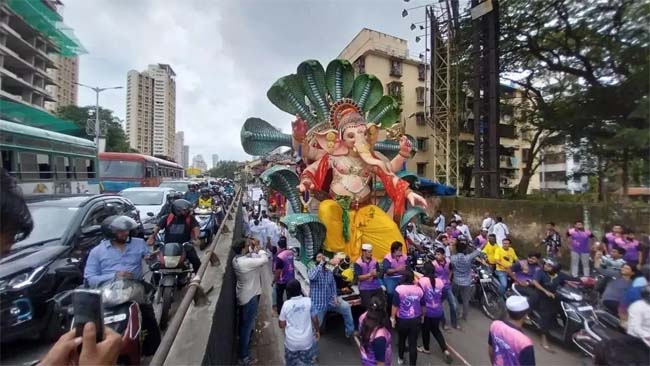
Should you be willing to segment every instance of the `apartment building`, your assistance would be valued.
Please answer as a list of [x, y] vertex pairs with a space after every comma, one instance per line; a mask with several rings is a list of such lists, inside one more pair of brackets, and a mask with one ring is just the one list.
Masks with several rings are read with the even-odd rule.
[[554, 192], [573, 193], [584, 192], [588, 190], [588, 180], [587, 176], [576, 174], [581, 170], [582, 160], [575, 149], [570, 148], [568, 144], [551, 146], [543, 150], [540, 154], [541, 163], [538, 169], [539, 183], [539, 190], [543, 192]]
[[418, 173], [418, 175], [431, 178], [433, 171], [430, 165], [432, 151], [430, 147], [430, 138], [433, 132], [430, 126], [426, 123], [424, 114], [425, 100], [425, 64], [417, 58], [410, 55], [407, 41], [403, 39], [370, 29], [364, 27], [339, 54], [338, 58], [346, 59], [353, 63], [356, 75], [366, 73], [376, 75], [384, 86], [384, 93], [393, 96], [401, 105], [402, 111], [400, 120], [405, 126], [405, 132], [416, 139], [418, 152], [407, 164], [407, 170]]
[[183, 145], [182, 150], [183, 148], [183, 158], [182, 163], [178, 163], [181, 164], [184, 168], [188, 168], [189, 166], [189, 160], [190, 152], [189, 145]]
[[175, 117], [176, 111], [175, 103], [176, 99], [175, 74], [170, 65], [164, 64], [152, 64], [143, 72], [132, 70], [127, 73], [127, 94], [126, 133], [129, 139], [130, 146], [144, 154], [163, 157], [169, 159], [175, 158], [176, 142]]
[[178, 164], [182, 164], [183, 160], [184, 160], [183, 156], [184, 150], [183, 152], [184, 140], [184, 131], [178, 131], [175, 135], [175, 160]]
[[70, 57], [66, 57], [59, 55], [54, 55], [53, 57], [56, 67], [48, 70], [49, 73], [55, 81], [57, 85], [51, 85], [46, 88], [55, 98], [57, 102], [47, 102], [45, 108], [54, 113], [58, 108], [70, 105], [76, 106], [78, 104], [79, 74], [79, 57], [75, 56]]
[[208, 168], [208, 166], [203, 157], [201, 154], [198, 154], [193, 157], [192, 163], [192, 167], [200, 170], [200, 172], [205, 172]]
[[[58, 90], [70, 90], [67, 83], [61, 84], [58, 77], [50, 70], [58, 68], [59, 57], [69, 58], [85, 52], [82, 45], [74, 36], [71, 29], [64, 25], [56, 7], [62, 3], [57, 0], [2, 0], [0, 4], [0, 100], [8, 102], [6, 107], [15, 104], [47, 112], [46, 106], [59, 102]], [[76, 99], [76, 92], [64, 93], [66, 103]], [[65, 75], [65, 80], [74, 73], [78, 77], [77, 69], [69, 68], [71, 75]]]

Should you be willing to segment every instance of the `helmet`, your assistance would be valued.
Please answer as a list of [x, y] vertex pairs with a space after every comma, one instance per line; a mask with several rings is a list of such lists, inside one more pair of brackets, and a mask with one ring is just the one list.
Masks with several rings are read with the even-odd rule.
[[206, 194], [210, 194], [211, 193], [211, 189], [206, 187], [202, 188], [201, 187], [200, 193], [204, 195]]
[[112, 215], [106, 218], [102, 223], [101, 228], [103, 233], [106, 238], [111, 239], [115, 238], [116, 233], [126, 231], [130, 233], [132, 231], [138, 227], [138, 223], [133, 219], [127, 216]]
[[[172, 204], [172, 208], [171, 206], [172, 213], [176, 216], [183, 216], [188, 213], [189, 213], [189, 211], [192, 207], [192, 203], [184, 199], [176, 199]], [[183, 211], [187, 211], [184, 214]]]
[[346, 282], [351, 283], [353, 282], [354, 278], [354, 272], [352, 268], [347, 268], [341, 272], [341, 276]]
[[172, 192], [167, 195], [167, 200], [168, 202], [172, 202], [178, 199], [180, 199], [184, 197], [184, 196], [182, 193], [178, 192]]
[[544, 259], [544, 263], [545, 265], [548, 264], [553, 267], [554, 272], [558, 272], [560, 271], [562, 267], [560, 262], [553, 258], [552, 258], [549, 257]]

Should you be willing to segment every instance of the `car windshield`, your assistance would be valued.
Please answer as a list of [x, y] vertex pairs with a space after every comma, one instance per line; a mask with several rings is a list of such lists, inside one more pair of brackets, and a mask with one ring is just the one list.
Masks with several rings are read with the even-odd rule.
[[28, 246], [35, 243], [43, 242], [61, 238], [66, 229], [69, 227], [72, 220], [78, 209], [77, 207], [46, 206], [35, 204], [28, 205], [34, 224], [33, 230], [27, 238], [15, 244], [11, 249], [16, 249]]
[[164, 200], [164, 193], [161, 191], [142, 191], [130, 190], [126, 190], [119, 193], [123, 196], [127, 198], [135, 204], [136, 206], [141, 205], [162, 205]]
[[140, 162], [130, 161], [108, 160], [101, 160], [99, 166], [100, 164], [100, 178], [143, 178], [143, 164]]
[[186, 192], [188, 189], [188, 183], [186, 182], [163, 182], [158, 186], [163, 187], [168, 187], [180, 192]]

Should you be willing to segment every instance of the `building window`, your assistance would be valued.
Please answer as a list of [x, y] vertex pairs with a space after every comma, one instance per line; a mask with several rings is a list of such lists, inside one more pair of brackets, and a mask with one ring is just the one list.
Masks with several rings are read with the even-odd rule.
[[425, 163], [417, 163], [417, 175], [420, 176], [426, 176], [426, 171], [427, 163], [423, 162]]
[[421, 126], [425, 125], [425, 119], [424, 112], [417, 112], [415, 116], [416, 120], [416, 124]]
[[423, 87], [417, 87], [416, 90], [416, 95], [417, 103], [420, 104], [424, 104], [425, 100], [425, 88]]
[[396, 59], [392, 59], [390, 63], [390, 75], [393, 76], [401, 77], [402, 75], [402, 64], [401, 60]]
[[426, 77], [426, 66], [423, 64], [419, 64], [418, 67], [418, 80], [421, 81], [425, 81]]
[[400, 82], [392, 82], [387, 85], [388, 87], [388, 94], [401, 103], [402, 99], [402, 83]]
[[418, 137], [416, 140], [416, 147], [418, 151], [427, 151], [428, 147], [428, 138], [424, 137]]

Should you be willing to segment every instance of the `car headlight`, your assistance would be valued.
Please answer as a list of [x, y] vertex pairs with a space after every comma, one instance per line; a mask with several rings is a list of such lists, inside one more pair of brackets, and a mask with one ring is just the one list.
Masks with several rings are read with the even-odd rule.
[[165, 267], [169, 268], [173, 268], [177, 267], [180, 261], [181, 257], [182, 256], [164, 256], [164, 261]]
[[24, 288], [31, 285], [36, 282], [45, 271], [47, 267], [45, 264], [36, 268], [30, 272], [25, 272], [17, 275], [7, 282], [6, 287], [10, 288], [15, 290]]

